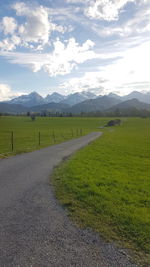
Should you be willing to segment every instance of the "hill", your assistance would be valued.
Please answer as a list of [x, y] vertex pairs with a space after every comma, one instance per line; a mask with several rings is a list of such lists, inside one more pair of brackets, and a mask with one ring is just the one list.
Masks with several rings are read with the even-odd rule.
[[14, 104], [0, 103], [0, 112], [3, 113], [17, 114], [17, 113], [21, 114], [22, 113], [26, 113], [28, 111], [27, 107], [25, 107], [22, 105], [18, 104]]
[[50, 103], [42, 105], [35, 106], [30, 108], [29, 110], [32, 112], [40, 112], [44, 111], [55, 112], [61, 112], [65, 109], [69, 108], [69, 105], [61, 103], [57, 103], [51, 102], [53, 103]]
[[128, 100], [135, 99], [135, 98], [142, 102], [150, 104], [150, 92], [145, 93], [137, 92], [139, 91], [135, 91], [131, 92], [131, 93], [127, 95], [122, 97], [123, 102], [124, 101]]
[[150, 110], [150, 104], [145, 103], [140, 101], [139, 100], [134, 98], [135, 99], [128, 100], [120, 103], [110, 108], [109, 111], [115, 111], [116, 109], [120, 111], [122, 110], [126, 110], [133, 109], [133, 108], [138, 110], [142, 110], [142, 109], [146, 110]]
[[77, 114], [83, 112], [85, 113], [97, 111], [102, 111], [115, 105], [121, 102], [120, 101], [120, 100], [107, 96], [102, 96], [95, 99], [93, 99], [87, 100], [73, 106], [66, 111]]

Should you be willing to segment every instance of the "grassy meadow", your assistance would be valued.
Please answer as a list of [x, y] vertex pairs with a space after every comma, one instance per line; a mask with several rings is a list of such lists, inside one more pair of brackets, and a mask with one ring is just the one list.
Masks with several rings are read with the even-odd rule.
[[[34, 150], [54, 144], [63, 142], [73, 138], [76, 138], [82, 135], [84, 135], [92, 131], [97, 131], [99, 126], [104, 125], [107, 120], [106, 118], [72, 118], [68, 117], [62, 118], [50, 117], [37, 117], [35, 121], [31, 121], [31, 117], [7, 116], [9, 117], [0, 117], [0, 157], [4, 157], [10, 155]], [[13, 143], [14, 143], [12, 152], [12, 130], [13, 132]], [[39, 142], [39, 131], [40, 133], [40, 145]]]
[[120, 126], [105, 128], [103, 136], [90, 144], [78, 152], [69, 159], [56, 168], [53, 176], [53, 180], [57, 197], [64, 207], [68, 209], [70, 215], [80, 226], [93, 229], [100, 233], [107, 240], [115, 240], [127, 248], [131, 248], [134, 253], [134, 256], [138, 258], [142, 266], [150, 266], [150, 119], [134, 118], [129, 118]]

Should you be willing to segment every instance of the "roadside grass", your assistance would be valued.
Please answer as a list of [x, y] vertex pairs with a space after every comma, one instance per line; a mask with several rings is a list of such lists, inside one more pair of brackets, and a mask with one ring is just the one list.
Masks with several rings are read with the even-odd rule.
[[95, 230], [108, 241], [113, 240], [127, 248], [131, 248], [135, 258], [137, 257], [142, 266], [150, 266], [150, 119], [130, 118], [120, 126], [105, 128], [103, 136], [78, 152], [68, 160], [62, 163], [59, 167], [55, 169], [53, 176], [53, 181], [57, 197], [63, 206], [68, 209], [70, 215], [81, 227], [91, 228]]
[[[35, 121], [31, 121], [31, 117], [7, 116], [4, 117], [0, 117], [0, 158], [24, 152], [26, 152], [42, 148], [47, 146], [52, 145], [66, 141], [70, 139], [76, 138], [81, 136], [87, 134], [92, 131], [99, 131], [98, 126], [99, 127], [105, 124], [108, 118], [84, 118], [64, 117], [60, 118], [52, 117], [37, 117]], [[12, 152], [12, 130], [13, 132], [13, 142], [14, 144]], [[39, 143], [39, 131], [40, 133], [40, 146]]]

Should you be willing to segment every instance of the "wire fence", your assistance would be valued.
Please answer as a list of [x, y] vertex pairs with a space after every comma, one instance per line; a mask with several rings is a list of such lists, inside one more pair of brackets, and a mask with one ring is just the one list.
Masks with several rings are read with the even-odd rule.
[[80, 129], [76, 128], [78, 129], [61, 130], [61, 129], [46, 131], [39, 130], [39, 131], [29, 133], [25, 133], [16, 131], [10, 131], [4, 132], [4, 131], [0, 133], [0, 157], [4, 156], [5, 154], [18, 153], [30, 151], [59, 143], [75, 138], [77, 138], [81, 136], [86, 134], [88, 132], [84, 129]]

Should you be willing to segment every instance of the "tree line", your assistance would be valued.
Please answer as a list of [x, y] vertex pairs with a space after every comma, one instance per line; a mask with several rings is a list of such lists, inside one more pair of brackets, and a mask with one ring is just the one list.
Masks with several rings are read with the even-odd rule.
[[51, 111], [31, 112], [28, 111], [27, 113], [16, 113], [0, 112], [0, 116], [16, 116], [41, 117], [141, 117], [145, 118], [146, 117], [150, 117], [150, 110], [142, 109], [141, 110], [134, 108], [130, 108], [132, 109], [127, 109], [121, 110], [117, 109], [112, 111], [99, 111], [87, 112], [83, 112], [83, 111], [79, 113], [65, 112]]

